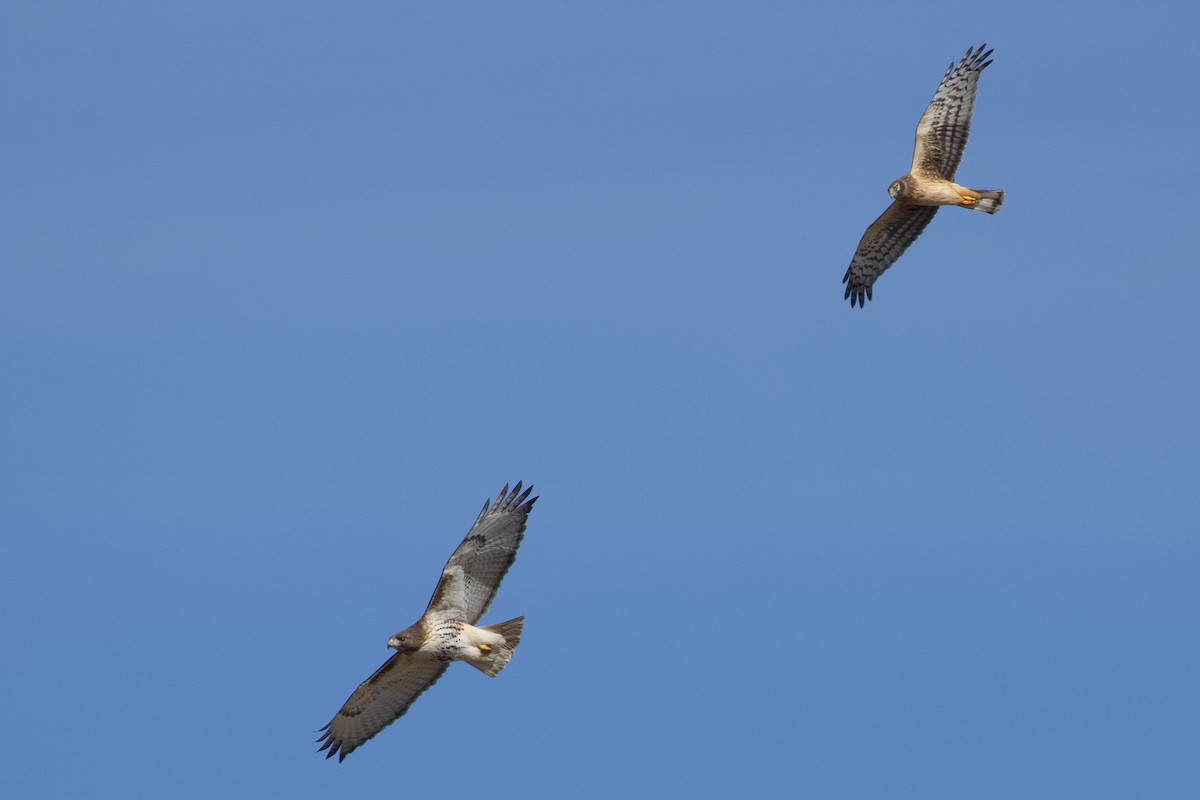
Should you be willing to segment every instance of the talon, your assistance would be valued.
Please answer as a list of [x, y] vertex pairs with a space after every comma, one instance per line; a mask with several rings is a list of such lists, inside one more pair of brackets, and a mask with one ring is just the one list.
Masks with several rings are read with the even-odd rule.
[[968, 206], [973, 205], [977, 202], [979, 198], [975, 196], [964, 196], [962, 200], [963, 205]]
[[487, 653], [491, 652], [492, 648], [491, 646], [485, 643], [480, 643], [479, 648], [482, 652]]

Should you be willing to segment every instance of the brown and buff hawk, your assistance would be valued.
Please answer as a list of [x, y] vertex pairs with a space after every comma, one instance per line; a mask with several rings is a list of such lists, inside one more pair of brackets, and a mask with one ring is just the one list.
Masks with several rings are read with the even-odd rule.
[[447, 562], [425, 613], [414, 625], [392, 636], [387, 645], [398, 651], [354, 692], [336, 715], [323, 729], [319, 751], [328, 750], [327, 758], [337, 754], [341, 760], [404, 714], [418, 697], [438, 680], [452, 661], [464, 661], [493, 678], [508, 664], [521, 638], [523, 617], [487, 626], [475, 627], [495, 596], [502, 579], [514, 561], [526, 527], [527, 518], [537, 498], [529, 498], [533, 486], [523, 491], [520, 481], [511, 492], [506, 484], [494, 504], [487, 502], [464, 540]]
[[957, 65], [951, 64], [918, 124], [913, 161], [909, 174], [893, 182], [888, 191], [894, 202], [865, 232], [843, 280], [846, 285], [844, 297], [861, 307], [872, 298], [872, 286], [882, 273], [890, 267], [917, 238], [933, 218], [939, 206], [954, 205], [991, 214], [999, 210], [1004, 200], [1004, 191], [971, 189], [953, 182], [968, 139], [980, 73], [992, 62], [988, 59], [992, 52], [981, 47], [969, 50]]

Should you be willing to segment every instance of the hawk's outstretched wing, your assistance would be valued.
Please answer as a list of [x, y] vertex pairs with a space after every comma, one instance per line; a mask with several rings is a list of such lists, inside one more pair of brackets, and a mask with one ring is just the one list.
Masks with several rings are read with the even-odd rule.
[[522, 485], [519, 481], [510, 493], [507, 484], [493, 504], [485, 503], [482, 511], [466, 537], [448, 561], [425, 613], [426, 617], [452, 616], [474, 625], [489, 607], [504, 576], [514, 561], [525, 531], [527, 518], [537, 498], [528, 499], [533, 487], [521, 492]]
[[316, 741], [323, 743], [318, 752], [328, 749], [327, 759], [337, 754], [340, 761], [405, 713], [414, 701], [440, 678], [451, 662], [436, 661], [414, 658], [411, 653], [398, 652], [358, 687], [331, 721], [322, 730], [324, 735]]
[[992, 62], [988, 58], [993, 50], [984, 51], [985, 44], [976, 49], [969, 49], [957, 66], [951, 64], [918, 124], [911, 172], [953, 180], [963, 155], [969, 134], [980, 72]]
[[918, 237], [934, 216], [938, 207], [913, 205], [896, 200], [864, 233], [842, 282], [847, 284], [844, 297], [850, 299], [852, 307], [856, 304], [863, 306], [872, 296], [872, 285], [884, 271], [888, 269]]

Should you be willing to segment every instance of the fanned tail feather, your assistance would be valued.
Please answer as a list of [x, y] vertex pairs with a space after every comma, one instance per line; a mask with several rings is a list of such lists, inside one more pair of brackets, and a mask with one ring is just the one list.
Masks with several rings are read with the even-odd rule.
[[981, 197], [970, 209], [979, 211], [990, 214], [996, 213], [1002, 205], [1004, 200], [1005, 192], [997, 190], [973, 190]]
[[505, 643], [492, 649], [479, 664], [469, 662], [490, 677], [496, 677], [507, 665], [512, 658], [515, 650], [519, 643], [523, 628], [523, 616], [507, 621], [488, 626], [482, 626], [482, 630], [498, 634], [504, 637]]

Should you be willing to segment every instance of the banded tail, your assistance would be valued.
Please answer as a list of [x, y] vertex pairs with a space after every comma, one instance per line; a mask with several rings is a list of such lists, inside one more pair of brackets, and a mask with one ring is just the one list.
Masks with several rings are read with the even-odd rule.
[[979, 199], [974, 204], [964, 207], [990, 214], [996, 213], [1002, 205], [1004, 200], [1005, 192], [1001, 190], [971, 190], [979, 195]]

